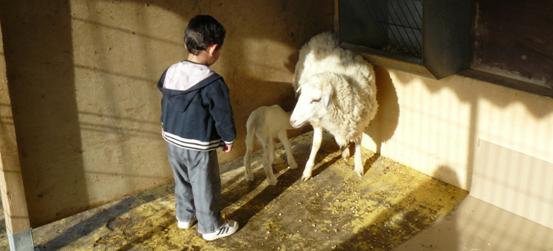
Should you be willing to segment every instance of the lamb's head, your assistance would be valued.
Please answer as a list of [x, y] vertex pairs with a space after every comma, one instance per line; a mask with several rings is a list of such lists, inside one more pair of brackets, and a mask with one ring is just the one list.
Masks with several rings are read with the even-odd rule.
[[338, 80], [336, 75], [331, 73], [323, 73], [317, 74], [311, 76], [304, 81], [296, 91], [300, 93], [298, 100], [290, 118], [290, 123], [292, 127], [299, 128], [309, 121], [317, 121], [324, 117], [327, 114], [329, 106], [332, 101], [333, 91], [332, 82]]

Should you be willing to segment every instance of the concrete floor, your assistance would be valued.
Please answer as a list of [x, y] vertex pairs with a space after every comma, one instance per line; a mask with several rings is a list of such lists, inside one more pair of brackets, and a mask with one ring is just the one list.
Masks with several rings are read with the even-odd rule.
[[553, 230], [535, 223], [513, 214], [468, 195], [459, 206], [451, 213], [430, 227], [424, 230], [395, 249], [395, 251], [408, 251], [415, 250], [428, 251], [432, 250], [465, 251], [496, 250], [531, 251], [553, 251]]
[[[39, 250], [256, 250], [496, 250], [552, 250], [553, 231], [501, 210], [469, 196], [462, 190], [417, 172], [412, 169], [369, 152], [364, 152], [366, 173], [363, 177], [357, 177], [352, 170], [352, 159], [342, 160], [335, 144], [326, 134], [313, 178], [306, 182], [298, 181], [303, 168], [288, 170], [284, 163], [275, 164], [275, 168], [279, 173], [277, 186], [268, 186], [259, 164], [259, 153], [254, 160], [256, 170], [254, 183], [249, 184], [244, 181], [241, 159], [222, 166], [223, 197], [226, 207], [223, 212], [225, 217], [238, 220], [242, 227], [236, 234], [231, 237], [209, 243], [202, 240], [193, 227], [189, 230], [178, 230], [175, 223], [174, 208], [174, 198], [171, 186], [161, 187], [34, 229], [33, 234], [35, 244]], [[302, 167], [309, 153], [311, 133], [293, 138], [294, 155]], [[4, 250], [7, 244], [0, 241], [0, 249]], [[277, 150], [282, 156], [282, 148]]]

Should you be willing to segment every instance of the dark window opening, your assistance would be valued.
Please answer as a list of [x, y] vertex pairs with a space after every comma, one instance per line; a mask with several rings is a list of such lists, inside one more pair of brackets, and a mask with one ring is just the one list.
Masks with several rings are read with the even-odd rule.
[[472, 6], [472, 2], [465, 0], [338, 0], [338, 33], [343, 46], [370, 54], [382, 56], [402, 61], [394, 66], [398, 68], [410, 70], [430, 77], [441, 78], [465, 69], [470, 66], [471, 50]]
[[553, 2], [549, 0], [532, 0], [526, 1], [510, 0], [499, 2], [491, 0], [476, 0], [477, 12], [474, 35], [474, 53], [471, 69], [518, 81], [514, 87], [539, 93], [544, 95], [553, 96]]

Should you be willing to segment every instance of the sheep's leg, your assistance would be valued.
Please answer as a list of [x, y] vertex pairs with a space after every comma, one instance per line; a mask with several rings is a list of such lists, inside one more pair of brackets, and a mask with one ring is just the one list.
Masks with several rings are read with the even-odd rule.
[[278, 134], [279, 139], [283, 145], [286, 151], [288, 166], [292, 169], [293, 169], [297, 168], [297, 164], [294, 157], [292, 153], [291, 145], [288, 139], [286, 131], [280, 131]]
[[273, 174], [272, 165], [274, 158], [274, 145], [272, 139], [268, 138], [265, 138], [262, 144], [263, 144], [264, 165], [264, 169], [268, 183], [271, 185], [275, 185], [277, 184], [277, 180]]
[[363, 165], [361, 149], [361, 145], [360, 143], [356, 143], [355, 145], [354, 162], [354, 170], [359, 176], [363, 176], [364, 169]]
[[313, 130], [313, 139], [312, 146], [309, 158], [306, 164], [304, 171], [303, 170], [302, 180], [306, 181], [310, 178], [312, 174], [312, 170], [314, 166], [315, 160], [315, 158], [320, 147], [322, 139], [322, 128], [320, 127], [314, 127]]
[[343, 159], [348, 159], [346, 158], [350, 157], [350, 153], [349, 144], [346, 144], [344, 148], [341, 150], [343, 150], [341, 155]]

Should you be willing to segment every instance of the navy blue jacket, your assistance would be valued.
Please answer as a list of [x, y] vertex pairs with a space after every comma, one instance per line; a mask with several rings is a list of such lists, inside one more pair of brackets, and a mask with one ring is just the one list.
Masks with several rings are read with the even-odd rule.
[[175, 90], [164, 88], [165, 71], [161, 77], [157, 85], [158, 88], [162, 93], [161, 109], [162, 135], [165, 140], [170, 143], [180, 147], [192, 150], [207, 151], [213, 150], [225, 144], [232, 144], [236, 136], [232, 110], [230, 103], [229, 93], [228, 88], [221, 76], [215, 73], [186, 90], [185, 91]]

